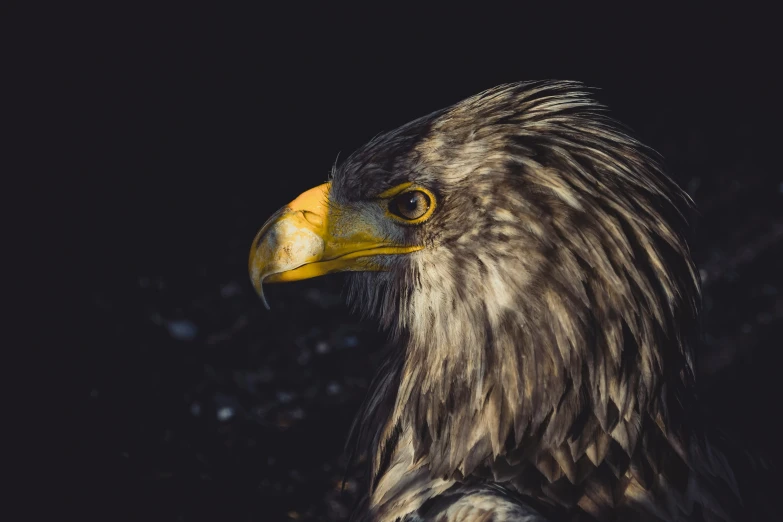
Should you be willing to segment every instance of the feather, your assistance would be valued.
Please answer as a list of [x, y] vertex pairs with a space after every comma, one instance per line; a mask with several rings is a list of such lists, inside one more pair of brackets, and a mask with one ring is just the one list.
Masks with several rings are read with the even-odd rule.
[[367, 500], [356, 514], [356, 520], [544, 520], [739, 520], [740, 492], [725, 455], [704, 437], [709, 429], [698, 414], [693, 377], [693, 344], [698, 335], [700, 287], [687, 242], [690, 198], [667, 177], [656, 155], [611, 119], [579, 83], [554, 81], [513, 84], [496, 87], [373, 139], [333, 170], [331, 198], [345, 208], [357, 208], [402, 182], [425, 187], [438, 198], [436, 210], [424, 224], [388, 231], [425, 248], [386, 261], [388, 271], [352, 274], [348, 294], [353, 306], [390, 329], [395, 344], [352, 430], [356, 449], [373, 455]]

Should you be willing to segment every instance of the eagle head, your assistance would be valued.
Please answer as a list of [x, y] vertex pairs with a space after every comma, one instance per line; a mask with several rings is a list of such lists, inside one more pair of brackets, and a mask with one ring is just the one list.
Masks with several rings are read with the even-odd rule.
[[390, 449], [405, 439], [433, 477], [460, 481], [471, 475], [519, 477], [514, 470], [527, 462], [542, 484], [564, 480], [575, 486], [608, 460], [621, 476], [632, 462], [643, 433], [651, 426], [668, 441], [687, 424], [693, 374], [690, 338], [697, 332], [700, 289], [686, 240], [689, 197], [664, 174], [653, 152], [628, 135], [577, 82], [534, 82], [499, 86], [377, 137], [335, 168], [330, 181], [303, 194], [273, 216], [261, 229], [251, 247], [249, 266], [254, 287], [262, 294], [262, 284], [303, 279], [339, 271], [351, 272], [349, 297], [356, 309], [375, 316], [394, 333], [398, 345], [362, 414], [376, 484], [394, 463], [389, 461]]

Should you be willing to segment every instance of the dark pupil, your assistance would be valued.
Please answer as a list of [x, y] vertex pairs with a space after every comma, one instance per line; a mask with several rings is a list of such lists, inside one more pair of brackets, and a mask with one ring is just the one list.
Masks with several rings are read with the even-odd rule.
[[420, 196], [415, 193], [403, 198], [401, 211], [405, 214], [414, 214], [418, 210], [420, 202]]
[[415, 220], [423, 216], [428, 210], [430, 206], [430, 198], [424, 193], [417, 191], [401, 194], [394, 198], [389, 208], [392, 213], [409, 220]]

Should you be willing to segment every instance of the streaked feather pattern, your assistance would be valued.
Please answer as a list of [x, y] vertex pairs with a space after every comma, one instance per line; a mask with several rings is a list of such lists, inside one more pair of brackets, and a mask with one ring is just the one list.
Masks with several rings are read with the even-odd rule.
[[374, 314], [393, 333], [396, 345], [376, 380], [353, 429], [357, 448], [371, 456], [369, 492], [356, 514], [356, 520], [555, 520], [716, 521], [743, 520], [741, 499], [731, 468], [699, 418], [693, 382], [693, 344], [699, 329], [700, 287], [685, 239], [691, 200], [664, 174], [654, 154], [609, 119], [578, 83], [568, 82], [505, 84], [378, 137], [348, 158], [333, 174], [333, 198], [354, 203], [408, 180], [425, 185], [440, 197], [438, 210], [427, 223], [408, 232], [427, 248], [391, 261], [390, 272], [353, 274], [350, 297], [357, 309]]

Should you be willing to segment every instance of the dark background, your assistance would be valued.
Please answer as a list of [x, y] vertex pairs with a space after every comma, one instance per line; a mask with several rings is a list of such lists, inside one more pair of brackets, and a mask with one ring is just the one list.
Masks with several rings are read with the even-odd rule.
[[84, 7], [38, 8], [13, 48], [26, 74], [45, 72], [43, 81], [29, 83], [36, 113], [24, 127], [53, 141], [30, 157], [56, 161], [50, 196], [64, 208], [50, 226], [67, 238], [80, 298], [80, 329], [62, 371], [77, 392], [64, 408], [69, 421], [58, 430], [78, 464], [68, 471], [69, 507], [104, 520], [340, 520], [355, 500], [356, 472], [349, 472], [345, 494], [338, 490], [344, 471], [343, 442], [376, 367], [385, 338], [374, 325], [349, 315], [343, 303], [341, 276], [267, 287], [272, 310], [265, 311], [250, 284], [246, 270], [249, 243], [268, 215], [304, 190], [325, 180], [334, 162], [377, 134], [502, 82], [551, 78], [580, 80], [598, 89], [596, 96], [643, 140], [664, 155], [673, 175], [699, 204], [693, 249], [705, 283], [705, 340], [698, 366], [705, 411], [751, 448], [778, 457], [777, 400], [783, 320], [783, 177], [780, 165], [778, 48], [772, 14], [741, 5], [742, 11], [662, 10], [579, 12], [560, 4], [551, 11], [493, 11], [481, 5], [461, 10], [320, 8], [298, 5], [245, 11], [224, 7]]

